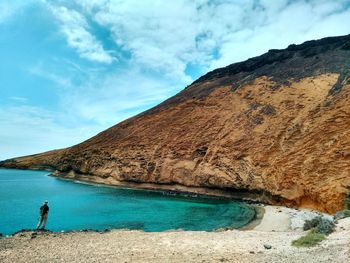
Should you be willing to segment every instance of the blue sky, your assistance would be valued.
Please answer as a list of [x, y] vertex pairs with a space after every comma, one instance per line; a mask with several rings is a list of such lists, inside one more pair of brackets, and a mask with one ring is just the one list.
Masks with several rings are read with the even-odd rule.
[[261, 54], [272, 48], [284, 48], [292, 43], [300, 43], [307, 40], [350, 33], [350, 0], [329, 1], [321, 0], [196, 0], [192, 1], [184, 0], [114, 0], [0, 0], [0, 159], [36, 153], [48, 150], [70, 146], [80, 142], [121, 121], [155, 105], [175, 94], [207, 71]]

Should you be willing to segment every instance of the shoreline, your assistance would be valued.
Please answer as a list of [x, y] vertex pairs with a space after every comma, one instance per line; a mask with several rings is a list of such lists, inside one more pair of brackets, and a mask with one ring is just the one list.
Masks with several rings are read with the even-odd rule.
[[224, 199], [237, 201], [241, 201], [250, 204], [279, 205], [290, 207], [289, 205], [277, 200], [280, 197], [264, 192], [253, 191], [238, 189], [226, 189], [195, 186], [187, 186], [179, 184], [167, 184], [149, 183], [139, 182], [121, 181], [117, 180], [112, 177], [107, 177], [105, 178], [93, 175], [78, 174], [72, 171], [67, 173], [62, 173], [62, 172], [46, 170], [49, 174], [48, 175], [59, 179], [73, 181], [84, 184], [84, 183], [99, 186], [137, 190], [142, 190], [157, 191], [171, 195], [178, 195], [188, 197], [202, 197]]
[[[300, 248], [292, 247], [291, 242], [306, 234], [302, 230], [303, 222], [307, 219], [322, 213], [308, 209], [295, 209], [282, 206], [265, 205], [253, 203], [252, 206], [256, 212], [255, 219], [240, 229], [220, 229], [216, 231], [195, 231], [171, 230], [160, 232], [147, 232], [140, 230], [114, 229], [106, 231], [84, 230], [57, 232], [35, 231], [20, 231], [8, 237], [0, 237], [0, 262], [8, 263], [17, 262], [21, 263], [52, 262], [74, 262], [78, 263], [109, 262], [142, 263], [146, 262], [157, 263], [169, 262], [176, 263], [188, 262], [193, 263], [201, 262], [205, 263], [218, 262], [261, 263], [271, 262], [286, 263], [294, 262], [323, 263], [330, 262], [341, 263], [346, 262], [350, 256], [350, 218], [339, 220], [336, 232], [332, 233], [320, 245], [310, 248]], [[79, 181], [75, 183], [97, 184], [93, 182], [84, 182]], [[163, 191], [158, 189], [145, 189], [153, 191]], [[219, 197], [205, 196], [209, 198], [223, 198]], [[69, 179], [57, 177], [58, 179], [68, 180]]]
[[[247, 200], [235, 198], [229, 196], [215, 195], [211, 194], [210, 189], [202, 188], [196, 188], [197, 192], [191, 191], [184, 191], [184, 189], [189, 190], [188, 187], [181, 186], [181, 189], [177, 188], [171, 189], [166, 188], [160, 189], [155, 187], [154, 188], [152, 184], [148, 184], [149, 187], [146, 188], [142, 187], [132, 187], [127, 184], [120, 184], [116, 185], [114, 184], [108, 185], [104, 183], [100, 183], [84, 180], [73, 178], [68, 178], [55, 175], [51, 172], [48, 176], [56, 178], [60, 180], [72, 181], [76, 183], [98, 186], [131, 190], [138, 191], [136, 190], [144, 191], [148, 191], [159, 192], [166, 196], [175, 196], [195, 198], [203, 198], [221, 200], [226, 200], [235, 201], [243, 203], [254, 210], [254, 218], [249, 222], [245, 225], [239, 228], [232, 228], [229, 226], [223, 229], [231, 230], [233, 229], [240, 230], [251, 230], [261, 223], [265, 212], [264, 206], [265, 205], [257, 201]], [[212, 232], [223, 231], [220, 228], [215, 230], [207, 232]], [[173, 231], [179, 231], [178, 229]]]
[[[193, 200], [200, 199], [204, 198], [205, 203], [205, 199], [211, 202], [210, 200], [225, 200], [222, 202], [236, 203], [245, 207], [249, 210], [249, 217], [247, 217], [246, 224], [238, 228], [234, 226], [236, 222], [232, 219], [227, 221], [227, 225], [220, 227], [215, 227], [212, 229], [210, 229], [211, 232], [232, 229], [247, 229], [253, 226], [258, 224], [257, 217], [258, 212], [257, 209], [257, 205], [253, 204], [249, 201], [235, 198], [236, 199], [226, 196], [208, 194], [206, 191], [196, 193], [185, 191], [179, 191], [179, 189], [174, 190], [147, 188], [149, 189], [139, 188], [131, 188], [124, 185], [119, 185], [117, 186], [113, 185], [99, 184], [95, 182], [89, 181], [78, 181], [77, 178], [70, 178], [53, 176], [50, 171], [43, 171], [42, 176], [49, 178], [52, 180], [58, 179], [59, 180], [69, 181], [70, 183], [83, 184], [90, 185], [97, 189], [99, 189], [95, 187], [103, 187], [118, 189], [128, 189], [132, 191], [146, 191], [153, 192], [157, 192], [159, 196], [164, 196], [164, 198], [171, 198], [176, 196], [183, 197], [189, 200]], [[20, 232], [24, 229], [19, 224], [19, 228], [15, 228], [8, 232], [3, 233], [1, 234], [10, 236]], [[79, 231], [84, 228], [63, 229], [59, 228], [55, 228], [55, 231], [61, 231], [70, 232]], [[99, 232], [105, 230], [96, 226], [96, 228], [92, 225], [85, 227], [94, 231]], [[110, 228], [114, 229], [118, 230], [120, 228]], [[180, 230], [174, 229], [175, 232]], [[165, 231], [172, 231], [170, 229]], [[201, 229], [197, 230], [200, 231]]]
[[241, 228], [237, 229], [238, 230], [245, 231], [254, 230], [256, 227], [262, 223], [264, 216], [266, 211], [263, 205], [253, 205], [253, 206], [255, 210], [255, 218], [250, 222]]
[[[244, 226], [237, 229], [229, 226], [223, 228], [215, 229], [209, 232], [216, 232], [236, 229], [242, 231], [256, 230], [271, 231], [277, 231], [272, 229], [269, 222], [273, 221], [273, 228], [286, 230], [301, 228], [302, 222], [309, 218], [323, 213], [306, 209], [295, 209], [284, 206], [277, 206], [267, 205], [256, 200], [252, 200], [243, 195], [228, 195], [219, 189], [213, 189], [194, 187], [188, 187], [180, 185], [162, 185], [121, 182], [110, 178], [108, 185], [103, 178], [92, 176], [78, 176], [74, 173], [69, 173], [64, 176], [60, 173], [52, 173], [52, 171], [46, 171], [48, 176], [61, 180], [71, 181], [75, 183], [114, 188], [121, 188], [136, 191], [148, 191], [159, 192], [166, 196], [180, 196], [192, 198], [202, 198], [237, 201], [245, 204], [253, 209], [255, 213], [254, 218]], [[76, 230], [69, 230], [69, 232], [79, 232], [82, 230]], [[166, 230], [170, 232], [173, 231], [177, 232], [182, 230]], [[299, 221], [296, 226], [292, 221]], [[101, 232], [100, 230], [91, 229], [92, 231]], [[279, 220], [273, 220], [273, 218], [279, 218]], [[303, 218], [300, 215], [304, 213]], [[21, 230], [11, 234], [13, 235]], [[113, 230], [120, 230], [118, 229], [110, 229]]]
[[230, 192], [224, 189], [202, 187], [186, 186], [178, 184], [160, 184], [152, 183], [134, 182], [118, 181], [111, 177], [107, 178], [102, 178], [97, 176], [91, 175], [78, 175], [74, 173], [70, 173], [66, 174], [62, 173], [56, 173], [54, 172], [49, 175], [60, 179], [77, 181], [79, 183], [86, 183], [103, 186], [110, 187], [122, 188], [136, 190], [148, 190], [155, 191], [168, 192], [181, 195], [201, 195], [212, 198], [233, 199], [241, 200], [247, 202], [252, 202], [261, 203], [259, 200], [249, 199], [249, 196], [245, 196], [245, 193], [239, 192]]
[[[256, 263], [269, 262], [288, 263], [292, 262], [323, 263], [333, 262], [340, 263], [347, 262], [350, 255], [350, 218], [340, 219], [335, 232], [329, 235], [320, 245], [309, 248], [296, 248], [291, 245], [292, 241], [306, 234], [302, 231], [285, 230], [277, 231], [266, 231], [254, 229], [245, 231], [231, 230], [216, 232], [194, 231], [146, 232], [134, 230], [114, 230], [107, 232], [99, 232], [87, 231], [63, 233], [29, 232], [20, 232], [13, 236], [0, 238], [0, 262], [8, 263], [17, 262], [21, 263], [42, 262], [77, 262], [81, 263], [104, 262], [123, 262], [127, 263], [142, 262], [152, 262], [156, 263], [171, 262], [177, 263], [188, 262], [194, 263], [201, 262], [223, 262]], [[281, 207], [271, 207], [265, 214], [284, 213], [287, 211], [278, 212]], [[265, 220], [271, 218], [267, 216]]]
[[26, 168], [6, 167], [0, 166], [0, 169], [32, 170], [35, 171], [44, 171], [48, 173], [47, 175], [63, 180], [75, 181], [76, 183], [89, 184], [97, 186], [100, 186], [116, 188], [121, 188], [133, 190], [142, 190], [159, 191], [167, 195], [178, 195], [188, 197], [197, 197], [212, 198], [225, 199], [244, 202], [250, 204], [281, 206], [293, 209], [301, 209], [314, 210], [320, 213], [326, 213], [317, 207], [311, 206], [300, 206], [292, 200], [286, 199], [280, 196], [271, 194], [271, 193], [261, 190], [236, 189], [230, 188], [213, 188], [205, 186], [188, 186], [175, 183], [168, 184], [164, 183], [157, 183], [126, 181], [120, 181], [110, 176], [102, 177], [90, 174], [82, 174], [72, 171], [66, 172], [62, 172], [46, 167]]
[[317, 216], [322, 215], [331, 218], [330, 215], [306, 209], [294, 209], [281, 206], [262, 205], [264, 204], [256, 205], [250, 205], [256, 212], [254, 219], [247, 224], [240, 228], [234, 228], [228, 227], [216, 229], [211, 231], [173, 229], [157, 232], [140, 230], [136, 229], [136, 230], [124, 228], [120, 229], [118, 228], [101, 230], [91, 229], [84, 229], [53, 231], [49, 230], [23, 229], [17, 231], [11, 234], [6, 235], [2, 234], [0, 237], [12, 237], [22, 233], [34, 232], [52, 234], [59, 234], [82, 233], [80, 232], [89, 233], [104, 233], [116, 231], [129, 231], [131, 232], [136, 231], [146, 233], [171, 233], [202, 232], [211, 233], [235, 231], [248, 232], [254, 231], [263, 232], [301, 232], [305, 221]]
[[[323, 215], [331, 218], [331, 215], [307, 208], [293, 208], [283, 205], [272, 205], [253, 199], [248, 198], [240, 193], [237, 195], [228, 194], [224, 191], [219, 189], [212, 189], [197, 187], [190, 187], [179, 185], [159, 185], [143, 183], [138, 183], [122, 182], [115, 180], [110, 180], [108, 185], [102, 178], [94, 176], [78, 176], [74, 174], [63, 176], [51, 173], [48, 175], [61, 180], [73, 181], [78, 183], [115, 188], [121, 188], [133, 190], [154, 191], [163, 193], [164, 195], [189, 197], [194, 198], [203, 198], [227, 200], [242, 202], [253, 208], [255, 212], [255, 216], [254, 219], [244, 226], [235, 230], [244, 231], [254, 230], [269, 231], [287, 231], [301, 229], [305, 220], [308, 220], [318, 215]], [[228, 228], [214, 230], [210, 232], [213, 232], [232, 230], [229, 226]], [[272, 227], [269, 221], [273, 222]]]

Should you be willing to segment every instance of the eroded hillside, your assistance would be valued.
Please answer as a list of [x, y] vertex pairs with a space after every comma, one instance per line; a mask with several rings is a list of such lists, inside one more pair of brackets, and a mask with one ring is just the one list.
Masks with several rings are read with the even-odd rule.
[[261, 56], [211, 72], [200, 78], [180, 93], [154, 108], [114, 126], [109, 129], [82, 143], [66, 149], [3, 161], [0, 165], [15, 168], [51, 168], [61, 174], [95, 176], [107, 183], [116, 181], [217, 188], [233, 192], [252, 192], [258, 199], [259, 195], [268, 196], [267, 202], [279, 202], [295, 206], [310, 207], [333, 213], [342, 208], [350, 186], [350, 36], [323, 39], [290, 46], [284, 50], [272, 50]]

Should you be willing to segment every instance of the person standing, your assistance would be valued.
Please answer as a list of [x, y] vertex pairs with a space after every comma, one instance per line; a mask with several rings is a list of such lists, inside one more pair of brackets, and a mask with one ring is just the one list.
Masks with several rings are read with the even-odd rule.
[[48, 214], [49, 210], [48, 201], [45, 201], [43, 205], [40, 208], [40, 218], [36, 229], [39, 229], [41, 226], [41, 229], [45, 229], [46, 221], [47, 223]]

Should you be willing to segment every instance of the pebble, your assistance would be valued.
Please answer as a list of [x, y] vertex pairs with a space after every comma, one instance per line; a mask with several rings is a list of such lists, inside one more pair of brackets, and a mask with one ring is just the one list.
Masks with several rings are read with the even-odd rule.
[[273, 247], [271, 245], [265, 244], [264, 243], [264, 248], [267, 249], [271, 249]]

